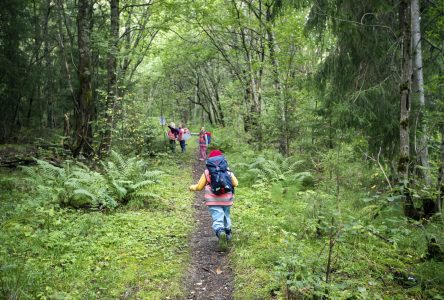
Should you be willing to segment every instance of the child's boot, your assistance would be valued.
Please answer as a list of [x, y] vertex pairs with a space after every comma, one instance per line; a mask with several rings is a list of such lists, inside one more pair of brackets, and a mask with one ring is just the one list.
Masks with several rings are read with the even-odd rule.
[[217, 231], [216, 234], [218, 238], [218, 244], [221, 251], [225, 251], [227, 248], [228, 247], [227, 242], [227, 235], [224, 229], [221, 229]]
[[231, 241], [232, 239], [232, 232], [230, 228], [226, 228], [225, 231], [227, 239], [227, 241]]

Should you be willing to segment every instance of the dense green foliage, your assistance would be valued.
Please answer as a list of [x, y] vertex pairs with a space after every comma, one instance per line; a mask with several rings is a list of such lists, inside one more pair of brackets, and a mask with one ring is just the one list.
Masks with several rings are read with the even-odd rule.
[[[189, 154], [169, 154], [166, 124], [183, 122], [195, 134], [203, 126], [214, 134], [209, 149], [223, 149], [240, 182], [233, 211], [234, 237], [230, 255], [235, 275], [235, 297], [244, 299], [444, 299], [444, 246], [442, 205], [444, 197], [444, 15], [443, 1], [415, 0], [192, 0], [107, 0], [5, 0], [0, 3], [0, 168], [16, 168], [0, 172], [0, 297], [8, 299], [100, 299], [123, 298], [160, 299], [184, 297], [183, 277], [189, 257], [186, 238], [192, 225], [191, 194], [185, 193], [192, 177], [191, 166], [196, 146], [195, 137], [188, 141]], [[419, 5], [419, 17], [410, 12], [415, 3]]]
[[[439, 298], [443, 296], [444, 261], [429, 260], [426, 242], [432, 237], [443, 240], [443, 221], [439, 216], [425, 223], [407, 222], [399, 212], [400, 198], [386, 198], [378, 193], [366, 192], [383, 182], [382, 174], [372, 166], [352, 162], [353, 153], [347, 148], [341, 152], [321, 157], [318, 166], [306, 162], [299, 165], [316, 174], [315, 187], [304, 188], [292, 185], [293, 190], [282, 189], [278, 173], [275, 178], [270, 173], [265, 180], [259, 177], [252, 182], [245, 178], [242, 172], [238, 173], [244, 185], [237, 189], [237, 199], [233, 210], [235, 222], [235, 247], [232, 254], [237, 276], [237, 299], [268, 299], [274, 296], [286, 299], [325, 297], [336, 299], [424, 299]], [[236, 161], [257, 160], [253, 153], [247, 154], [243, 152], [229, 155]], [[327, 271], [330, 248], [332, 252], [330, 270]], [[319, 166], [325, 168], [323, 172], [315, 171]]]
[[[5, 299], [72, 299], [83, 298], [94, 299], [127, 298], [136, 295], [145, 299], [161, 299], [183, 295], [181, 287], [187, 254], [186, 239], [191, 223], [190, 194], [175, 192], [187, 188], [190, 180], [175, 181], [176, 177], [189, 178], [190, 168], [177, 168], [175, 164], [165, 164], [160, 160], [152, 160], [151, 164], [164, 172], [163, 177], [154, 174], [152, 167], [141, 173], [141, 158], [127, 159], [114, 153], [115, 165], [110, 161], [106, 166], [107, 173], [93, 172], [86, 167], [67, 162], [63, 169], [41, 162], [37, 166], [20, 173], [2, 172], [0, 179], [2, 192], [0, 198], [1, 215], [0, 252], [0, 296]], [[75, 210], [65, 206], [70, 197], [83, 197], [88, 203], [87, 210]], [[152, 176], [160, 183], [146, 190], [138, 188], [146, 185], [146, 179], [133, 183], [130, 178], [148, 178]], [[124, 198], [128, 197], [128, 206], [109, 211]], [[107, 208], [108, 212], [99, 212], [98, 208]], [[130, 192], [131, 185], [135, 191]]]

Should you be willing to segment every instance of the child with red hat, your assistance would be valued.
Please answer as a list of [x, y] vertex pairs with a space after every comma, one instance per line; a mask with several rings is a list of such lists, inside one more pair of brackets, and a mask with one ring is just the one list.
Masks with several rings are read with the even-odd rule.
[[[219, 240], [219, 245], [223, 251], [227, 246], [227, 241], [230, 241], [232, 237], [230, 211], [234, 198], [234, 187], [238, 187], [238, 181], [232, 172], [228, 169], [228, 165], [223, 154], [220, 150], [214, 150], [210, 152], [206, 165], [207, 166], [198, 183], [190, 186], [189, 189], [192, 191], [200, 191], [205, 189], [205, 205], [207, 206], [213, 221], [212, 228]], [[211, 184], [211, 180], [213, 177], [213, 183], [216, 178], [212, 170], [214, 165], [216, 165], [218, 174], [217, 179], [226, 177], [228, 182], [225, 184], [226, 191], [223, 186], [221, 192], [216, 192]]]

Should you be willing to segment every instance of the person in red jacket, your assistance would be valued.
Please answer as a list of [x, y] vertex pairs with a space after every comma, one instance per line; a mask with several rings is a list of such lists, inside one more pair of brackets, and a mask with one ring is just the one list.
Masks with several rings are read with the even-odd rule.
[[[211, 177], [207, 168], [202, 175], [198, 183], [190, 186], [189, 189], [192, 191], [200, 191], [205, 189], [205, 205], [207, 206], [213, 221], [212, 228], [219, 240], [219, 244], [222, 249], [225, 249], [227, 245], [227, 241], [231, 240], [232, 237], [230, 211], [234, 198], [234, 194], [232, 191], [217, 195], [213, 193], [210, 185], [211, 181]], [[238, 180], [232, 172], [228, 170], [227, 172], [230, 176], [231, 182], [233, 188], [238, 186]], [[223, 156], [223, 153], [219, 150], [212, 150], [209, 155], [209, 159], [213, 157]], [[220, 158], [224, 160], [224, 157]]]
[[169, 137], [170, 148], [173, 153], [177, 152], [176, 151], [176, 141], [178, 133], [178, 131], [175, 127], [175, 123], [171, 122], [168, 126], [170, 130], [167, 133], [168, 139]]

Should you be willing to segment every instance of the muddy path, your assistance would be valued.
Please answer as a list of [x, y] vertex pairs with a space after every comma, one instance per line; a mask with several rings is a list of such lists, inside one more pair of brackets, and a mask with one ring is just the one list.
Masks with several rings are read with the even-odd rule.
[[[217, 239], [211, 228], [212, 221], [210, 216], [204, 203], [204, 191], [196, 192], [196, 199], [194, 203], [195, 212], [194, 216], [195, 228], [189, 240], [189, 244], [191, 251], [191, 263], [186, 275], [186, 285], [187, 295], [185, 299], [211, 299], [216, 300], [233, 299], [233, 273], [229, 261], [229, 250], [226, 252], [220, 252], [217, 243]], [[193, 181], [197, 183], [205, 168], [205, 164], [196, 160], [193, 166]]]

